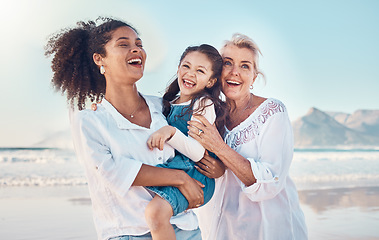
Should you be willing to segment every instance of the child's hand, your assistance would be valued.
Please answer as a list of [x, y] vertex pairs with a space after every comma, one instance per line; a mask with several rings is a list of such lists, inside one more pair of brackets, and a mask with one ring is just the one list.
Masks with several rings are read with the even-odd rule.
[[168, 126], [168, 125], [161, 128], [152, 134], [147, 141], [147, 144], [150, 150], [151, 150], [154, 148], [158, 148], [159, 150], [163, 150], [164, 143], [169, 140], [170, 140], [173, 135], [175, 134], [176, 130], [176, 128], [171, 126]]

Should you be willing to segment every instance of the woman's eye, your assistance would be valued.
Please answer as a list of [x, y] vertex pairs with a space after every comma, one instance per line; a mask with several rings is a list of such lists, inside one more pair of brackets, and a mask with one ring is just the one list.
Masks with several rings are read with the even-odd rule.
[[120, 44], [119, 46], [123, 47], [127, 47], [129, 45], [127, 44]]
[[241, 68], [248, 69], [250, 69], [248, 65], [245, 64], [241, 66]]
[[231, 66], [233, 64], [229, 61], [225, 61], [224, 64], [224, 66]]

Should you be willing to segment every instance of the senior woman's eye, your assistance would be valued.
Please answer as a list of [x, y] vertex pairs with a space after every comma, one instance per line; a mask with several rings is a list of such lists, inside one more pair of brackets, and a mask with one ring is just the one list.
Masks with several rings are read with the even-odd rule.
[[244, 63], [241, 67], [241, 68], [246, 69], [250, 69], [249, 65], [245, 64]]
[[231, 62], [226, 60], [226, 62], [225, 60], [223, 64], [225, 65], [223, 66], [232, 66], [232, 63]]

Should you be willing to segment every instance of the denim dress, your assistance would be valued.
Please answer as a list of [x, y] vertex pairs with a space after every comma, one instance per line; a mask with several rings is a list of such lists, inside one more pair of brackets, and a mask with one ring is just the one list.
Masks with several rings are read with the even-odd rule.
[[[199, 181], [206, 186], [203, 188], [204, 196], [204, 205], [210, 200], [213, 195], [215, 187], [215, 183], [214, 179], [209, 178], [205, 176], [198, 171], [194, 168], [195, 163], [187, 157], [181, 153], [175, 150], [175, 157], [167, 161], [166, 163], [157, 165], [159, 167], [174, 169], [180, 169], [184, 171], [191, 177]], [[184, 195], [180, 192], [178, 188], [170, 186], [156, 186], [152, 187], [146, 187], [150, 190], [154, 192], [169, 202], [173, 209], [174, 216], [184, 211], [188, 208], [188, 202]], [[188, 137], [188, 127], [187, 122], [191, 119], [192, 113], [187, 113], [182, 116], [182, 112], [183, 114], [188, 106], [189, 105], [171, 105], [170, 113], [167, 118], [168, 124], [177, 128], [184, 134]]]

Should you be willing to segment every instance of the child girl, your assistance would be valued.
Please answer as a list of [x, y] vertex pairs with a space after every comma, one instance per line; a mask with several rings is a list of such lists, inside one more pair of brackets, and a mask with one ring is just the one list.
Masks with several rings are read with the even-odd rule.
[[[204, 197], [204, 204], [210, 200], [213, 194], [215, 185], [214, 180], [207, 177], [202, 174], [195, 169], [195, 163], [203, 158], [205, 150], [199, 142], [188, 136], [187, 121], [191, 120], [193, 114], [200, 114], [207, 118], [211, 123], [215, 123], [220, 131], [224, 129], [225, 113], [224, 103], [220, 100], [221, 84], [219, 80], [222, 68], [222, 58], [217, 49], [207, 44], [203, 44], [199, 46], [188, 47], [181, 56], [176, 78], [169, 86], [163, 97], [164, 105], [163, 114], [166, 116], [169, 126], [163, 127], [151, 135], [147, 142], [148, 146], [152, 150], [155, 148], [162, 150], [165, 142], [176, 149], [176, 156], [164, 164], [158, 166], [167, 168], [182, 169], [193, 178], [196, 179], [203, 188]], [[146, 187], [156, 194], [146, 207], [145, 216], [153, 238], [154, 240], [165, 239], [175, 239], [175, 233], [169, 219], [174, 215], [180, 214], [188, 208], [188, 203], [186, 199], [176, 187], [166, 186], [161, 187]], [[200, 207], [203, 203], [198, 203], [196, 207]]]

